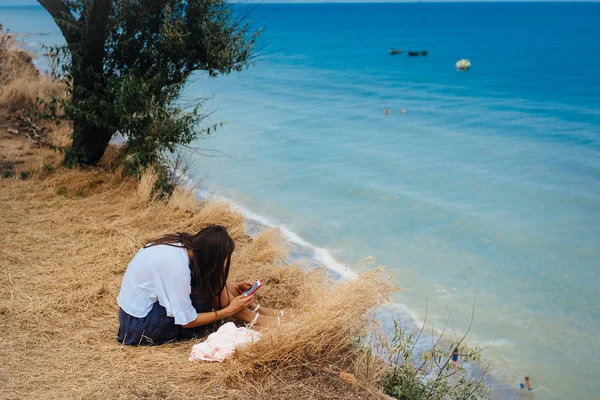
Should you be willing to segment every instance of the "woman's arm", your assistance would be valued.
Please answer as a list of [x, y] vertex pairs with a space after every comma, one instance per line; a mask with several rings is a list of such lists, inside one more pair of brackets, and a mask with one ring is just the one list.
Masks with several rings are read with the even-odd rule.
[[186, 324], [181, 326], [184, 328], [193, 328], [199, 326], [206, 325], [217, 321], [223, 319], [227, 318], [233, 315], [233, 314], [224, 309], [220, 310], [201, 313], [197, 314], [196, 319]]
[[[182, 326], [184, 328], [192, 328], [208, 324], [230, 317], [247, 308], [253, 301], [253, 295], [249, 296], [240, 295], [236, 297], [230, 298], [227, 292], [227, 295], [221, 294], [221, 305], [225, 306], [225, 308], [219, 310], [197, 314], [196, 319]], [[225, 293], [228, 290], [224, 290]]]

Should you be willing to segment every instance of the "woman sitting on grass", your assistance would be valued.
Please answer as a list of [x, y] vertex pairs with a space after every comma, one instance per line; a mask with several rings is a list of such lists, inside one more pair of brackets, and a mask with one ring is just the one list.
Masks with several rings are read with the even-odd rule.
[[126, 345], [157, 344], [178, 340], [202, 337], [216, 321], [231, 317], [260, 327], [278, 321], [283, 312], [262, 307], [254, 303], [253, 295], [245, 297], [242, 293], [252, 286], [250, 282], [234, 283], [227, 282], [231, 259], [236, 244], [223, 226], [211, 225], [194, 235], [187, 233], [168, 234], [147, 243], [135, 256], [127, 267], [117, 301], [120, 307], [118, 341]]

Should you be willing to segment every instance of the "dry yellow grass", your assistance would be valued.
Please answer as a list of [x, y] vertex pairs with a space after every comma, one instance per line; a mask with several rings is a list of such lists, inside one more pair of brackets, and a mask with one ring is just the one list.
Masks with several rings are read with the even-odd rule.
[[[22, 180], [18, 177], [0, 179], [0, 310], [1, 398], [14, 399], [112, 398], [125, 399], [248, 398], [341, 399], [378, 398], [382, 396], [377, 382], [382, 367], [365, 370], [363, 359], [353, 343], [355, 335], [366, 330], [371, 323], [366, 310], [386, 300], [392, 288], [374, 271], [363, 274], [360, 280], [330, 284], [323, 271], [303, 268], [298, 264], [289, 264], [286, 246], [277, 230], [266, 230], [252, 240], [245, 234], [245, 217], [221, 201], [199, 204], [191, 194], [180, 188], [168, 202], [156, 202], [151, 199], [152, 174], [146, 174], [139, 183], [125, 176], [117, 169], [68, 170], [59, 166], [57, 154], [43, 148], [35, 148], [26, 139], [0, 132], [0, 145], [8, 158], [23, 160], [30, 170], [36, 171], [30, 179]], [[284, 324], [266, 331], [262, 340], [242, 350], [232, 359], [222, 364], [192, 363], [187, 360], [194, 341], [151, 347], [124, 347], [115, 341], [118, 323], [116, 298], [124, 270], [139, 247], [147, 240], [167, 232], [196, 231], [211, 222], [226, 225], [236, 242], [230, 279], [265, 280], [265, 288], [260, 290], [262, 304], [286, 308], [289, 314]], [[338, 376], [343, 370], [354, 374], [358, 380], [356, 384], [344, 382]], [[55, 170], [41, 169], [43, 163], [53, 165]]]
[[40, 107], [37, 102], [37, 98], [47, 98], [49, 94], [60, 96], [65, 90], [60, 84], [51, 80], [49, 76], [40, 73], [32, 63], [32, 56], [19, 48], [13, 38], [0, 32], [0, 122], [8, 116], [16, 114], [24, 114], [35, 111], [39, 111]]
[[4, 108], [6, 114], [14, 114], [19, 112], [28, 113], [26, 112], [40, 111], [40, 107], [36, 100], [38, 98], [42, 98], [47, 97], [49, 93], [59, 96], [61, 92], [60, 86], [45, 75], [40, 76], [32, 79], [20, 78], [15, 79], [0, 87], [0, 106]]

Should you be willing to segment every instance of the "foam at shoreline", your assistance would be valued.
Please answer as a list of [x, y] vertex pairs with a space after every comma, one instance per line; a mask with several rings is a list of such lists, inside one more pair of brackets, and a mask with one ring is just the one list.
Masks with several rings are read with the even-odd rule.
[[[246, 218], [248, 228], [251, 234], [255, 234], [264, 227], [280, 229], [281, 234], [295, 247], [291, 254], [293, 260], [314, 260], [317, 264], [325, 267], [328, 271], [333, 280], [355, 279], [359, 275], [348, 266], [336, 260], [329, 250], [312, 244], [278, 221], [257, 213], [227, 197], [211, 191], [202, 185], [195, 185], [192, 179], [185, 175], [181, 175], [185, 186], [193, 190], [199, 200], [221, 201], [230, 204], [231, 208], [242, 213]], [[426, 322], [413, 310], [404, 304], [395, 302], [386, 305], [375, 311], [374, 315], [381, 325], [390, 340], [392, 336], [394, 328], [388, 321], [399, 318], [405, 330], [419, 331]], [[488, 373], [483, 381], [493, 389], [492, 399], [510, 400], [519, 398], [518, 393], [508, 382], [501, 381], [496, 377]], [[415, 347], [415, 354], [418, 358], [430, 346], [430, 342], [424, 335]], [[465, 365], [468, 375], [479, 376], [484, 372], [481, 366]], [[502, 341], [498, 343], [474, 343], [486, 346], [505, 343]], [[435, 334], [440, 334], [441, 330], [435, 329]]]
[[[229, 203], [233, 209], [240, 212], [245, 215], [248, 221], [248, 225], [255, 230], [262, 227], [277, 228], [281, 233], [294, 247], [292, 254], [294, 259], [313, 259], [321, 265], [325, 266], [334, 276], [340, 279], [355, 279], [358, 275], [350, 267], [336, 260], [329, 250], [314, 245], [310, 243], [280, 222], [276, 221], [252, 211], [246, 207], [224, 196], [212, 193], [207, 189], [201, 187], [195, 192], [199, 199], [204, 200], [211, 199], [209, 200], [223, 201]], [[187, 176], [184, 180], [189, 184], [192, 182]]]

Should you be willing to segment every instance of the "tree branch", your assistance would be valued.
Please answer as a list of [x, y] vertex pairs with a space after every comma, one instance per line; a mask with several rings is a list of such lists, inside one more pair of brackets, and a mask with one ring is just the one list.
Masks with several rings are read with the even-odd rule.
[[76, 20], [71, 13], [71, 11], [67, 5], [61, 0], [38, 0], [39, 3], [48, 11], [55, 21], [60, 29], [68, 45], [71, 46], [79, 40], [79, 35], [72, 31], [74, 30], [68, 28], [69, 25], [76, 24]]
[[[474, 318], [475, 308], [475, 300], [473, 301], [472, 312], [470, 322], [467, 330], [460, 340], [456, 346], [458, 348], [466, 338], [472, 327], [473, 322]], [[446, 368], [450, 361], [452, 356], [450, 356], [443, 365], [442, 369], [440, 371], [435, 378], [434, 381], [435, 382], [437, 381], [445, 368]], [[426, 395], [425, 399], [429, 399], [431, 394], [434, 389], [434, 385], [432, 385]], [[425, 392], [427, 388], [426, 386], [419, 397], [419, 400]]]
[[468, 395], [465, 400], [468, 400], [479, 388], [482, 384], [484, 378], [491, 364], [488, 364], [481, 376], [475, 387]]

